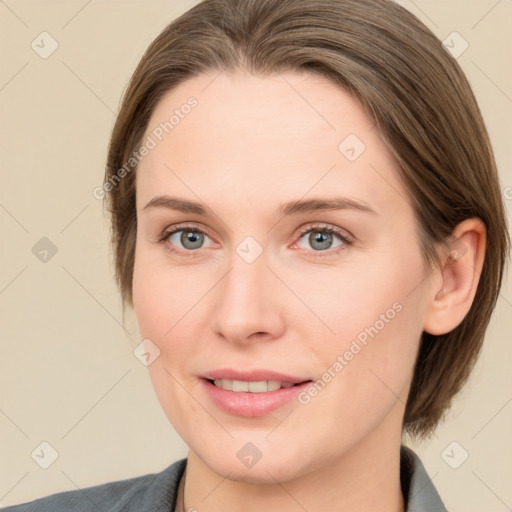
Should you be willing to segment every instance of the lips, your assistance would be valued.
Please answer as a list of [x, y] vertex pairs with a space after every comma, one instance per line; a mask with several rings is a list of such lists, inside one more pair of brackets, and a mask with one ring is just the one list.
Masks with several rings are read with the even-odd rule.
[[306, 376], [302, 377], [287, 374], [275, 371], [258, 369], [247, 371], [238, 370], [226, 368], [227, 369], [222, 369], [212, 370], [200, 376], [203, 378], [212, 381], [217, 379], [221, 379], [251, 382], [268, 381], [288, 382], [294, 384], [299, 384], [311, 380], [311, 378]]
[[[311, 379], [267, 370], [257, 370], [245, 371], [229, 369], [219, 369], [210, 371], [201, 376], [202, 387], [212, 403], [225, 412], [237, 416], [254, 417], [266, 415], [286, 404], [300, 404], [295, 398], [311, 384]], [[263, 385], [267, 385], [267, 390], [262, 389]], [[235, 389], [229, 389], [230, 383]]]

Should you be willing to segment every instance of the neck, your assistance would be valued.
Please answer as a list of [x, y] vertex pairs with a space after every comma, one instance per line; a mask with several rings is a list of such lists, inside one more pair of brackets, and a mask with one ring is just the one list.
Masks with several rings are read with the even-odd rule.
[[400, 482], [400, 437], [392, 441], [375, 436], [371, 439], [366, 439], [338, 457], [329, 459], [329, 463], [321, 466], [305, 474], [288, 479], [274, 479], [269, 483], [256, 483], [232, 480], [216, 473], [201, 460], [193, 450], [189, 451], [184, 492], [184, 510], [199, 510], [203, 512], [233, 512], [241, 510], [248, 512], [259, 512], [263, 510], [280, 510], [280, 512], [296, 512], [301, 509], [310, 512], [318, 512], [327, 510], [339, 512], [366, 512], [371, 509], [381, 512], [403, 512], [405, 508]]

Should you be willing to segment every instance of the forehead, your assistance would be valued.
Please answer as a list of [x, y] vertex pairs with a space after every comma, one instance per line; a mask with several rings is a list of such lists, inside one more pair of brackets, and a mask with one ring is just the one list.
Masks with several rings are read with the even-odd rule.
[[397, 175], [396, 165], [371, 118], [349, 93], [326, 78], [312, 73], [290, 72], [264, 77], [243, 73], [212, 72], [195, 77], [182, 83], [163, 97], [153, 112], [145, 134], [145, 139], [151, 138], [155, 145], [140, 163], [137, 173], [137, 202], [139, 207], [157, 194], [177, 192], [192, 198], [191, 192], [206, 193], [224, 202], [228, 191], [236, 192], [236, 197], [247, 204], [261, 199], [281, 201], [308, 195], [352, 195], [370, 203], [376, 210], [394, 207], [394, 214], [408, 205], [399, 205], [398, 198], [407, 194]]

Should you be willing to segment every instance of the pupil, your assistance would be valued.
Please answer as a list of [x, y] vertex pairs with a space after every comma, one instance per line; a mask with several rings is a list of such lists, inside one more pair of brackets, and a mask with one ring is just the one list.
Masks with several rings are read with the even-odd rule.
[[189, 249], [195, 249], [200, 247], [202, 242], [202, 234], [194, 232], [183, 232], [181, 238], [181, 242], [183, 246]]
[[329, 233], [315, 232], [317, 233], [312, 233], [310, 236], [310, 242], [313, 248], [317, 242], [318, 243], [320, 244], [319, 248], [318, 246], [315, 248], [322, 249], [328, 249], [332, 241], [332, 235]]

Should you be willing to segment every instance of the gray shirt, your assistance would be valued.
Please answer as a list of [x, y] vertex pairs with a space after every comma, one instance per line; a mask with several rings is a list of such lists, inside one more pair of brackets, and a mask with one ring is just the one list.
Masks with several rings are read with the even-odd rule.
[[[175, 462], [159, 473], [145, 475], [125, 480], [111, 482], [82, 489], [54, 494], [24, 504], [3, 508], [2, 512], [171, 512], [175, 510], [177, 496], [180, 480], [186, 468], [187, 458]], [[418, 456], [409, 448], [402, 446], [401, 451], [400, 477], [402, 490], [407, 505], [406, 512], [448, 512]]]

